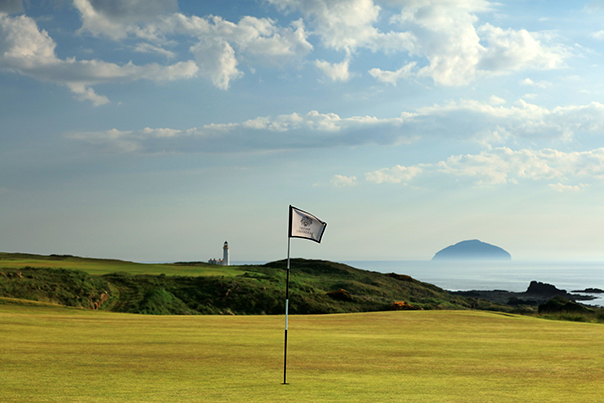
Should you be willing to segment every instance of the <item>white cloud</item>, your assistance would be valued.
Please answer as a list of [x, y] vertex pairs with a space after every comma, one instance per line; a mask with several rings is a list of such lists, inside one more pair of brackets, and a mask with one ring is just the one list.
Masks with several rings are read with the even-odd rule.
[[478, 67], [485, 72], [498, 73], [524, 69], [547, 70], [561, 67], [568, 54], [567, 50], [559, 46], [547, 47], [541, 41], [549, 38], [545, 36], [523, 30], [504, 29], [487, 24], [483, 24], [478, 30], [482, 40], [486, 43], [485, 50]]
[[375, 5], [372, 0], [266, 0], [282, 10], [294, 10], [299, 12], [311, 21], [314, 33], [320, 36], [322, 43], [328, 48], [345, 51], [349, 53], [361, 46], [368, 46], [378, 35], [378, 31], [373, 25], [377, 20], [381, 8]]
[[334, 175], [331, 180], [331, 184], [336, 187], [358, 186], [358, 181], [356, 177], [357, 176], [352, 176]]
[[415, 47], [412, 54], [426, 57], [430, 64], [421, 68], [418, 74], [422, 76], [429, 76], [437, 83], [447, 85], [455, 85], [466, 84], [476, 76], [476, 67], [484, 50], [480, 43], [480, 39], [474, 27], [477, 17], [475, 13], [488, 10], [488, 3], [483, 1], [471, 1], [459, 2], [436, 0], [411, 1], [403, 7], [398, 17], [394, 20], [414, 35], [415, 39]]
[[443, 106], [438, 105], [418, 109], [418, 113], [410, 121], [419, 124], [424, 124], [424, 133], [430, 132], [432, 125], [438, 129], [440, 121], [454, 122], [458, 126], [464, 125], [466, 137], [473, 137], [479, 141], [484, 138], [490, 138], [494, 134], [505, 137], [514, 136], [520, 138], [545, 139], [559, 139], [570, 140], [579, 133], [587, 132], [592, 133], [598, 133], [604, 131], [604, 105], [597, 102], [584, 105], [556, 107], [549, 109], [520, 100], [508, 107], [486, 104], [471, 100], [463, 100], [459, 102], [452, 102]]
[[280, 115], [275, 119], [271, 119], [267, 117], [260, 117], [246, 121], [241, 126], [257, 130], [284, 131], [295, 129], [300, 127], [305, 119], [296, 113], [288, 115]]
[[589, 186], [584, 184], [572, 185], [565, 185], [559, 182], [560, 183], [554, 184], [549, 184], [548, 187], [559, 192], [565, 192], [570, 191], [574, 192], [579, 191], [584, 189]]
[[349, 64], [349, 60], [347, 59], [340, 63], [330, 63], [326, 61], [320, 60], [315, 61], [315, 66], [321, 70], [325, 75], [333, 81], [341, 81], [345, 82], [350, 79]]
[[108, 98], [104, 96], [96, 94], [92, 88], [88, 87], [81, 83], [66, 83], [67, 87], [75, 94], [77, 99], [81, 101], [91, 101], [94, 106], [99, 106], [110, 102]]
[[598, 40], [604, 40], [604, 30], [600, 30], [600, 31], [595, 32], [591, 34], [591, 37]]
[[199, 42], [190, 49], [195, 56], [200, 75], [210, 79], [216, 87], [224, 90], [228, 89], [231, 81], [244, 75], [237, 68], [237, 62], [233, 48], [227, 42], [218, 39]]
[[501, 105], [506, 103], [506, 100], [502, 98], [492, 95], [489, 100], [490, 104], [493, 105]]
[[406, 184], [422, 172], [422, 168], [417, 166], [406, 167], [401, 165], [397, 165], [391, 168], [386, 168], [371, 172], [370, 172], [365, 175], [365, 179], [369, 182], [380, 184], [381, 183], [402, 183]]
[[407, 167], [399, 165], [367, 173], [366, 180], [373, 183], [407, 183], [413, 180], [420, 182], [423, 176], [436, 175], [455, 177], [464, 177], [469, 179], [478, 186], [488, 186], [508, 184], [517, 184], [524, 181], [539, 182], [551, 182], [546, 185], [557, 191], [579, 190], [589, 186], [582, 182], [589, 180], [604, 183], [604, 148], [581, 152], [564, 152], [551, 149], [535, 150], [525, 149], [515, 150], [505, 147], [501, 147], [475, 154], [459, 155], [451, 156], [445, 160], [430, 164], [423, 164]]
[[[104, 131], [66, 133], [65, 137], [87, 143], [108, 151], [150, 153], [170, 152], [193, 153], [197, 152], [210, 153], [243, 152], [316, 148], [324, 148], [373, 143], [394, 144], [406, 135], [398, 133], [402, 118], [382, 119], [366, 116], [357, 116], [349, 118], [343, 118], [333, 113], [320, 113], [316, 111], [311, 111], [303, 116], [296, 113], [274, 117], [259, 117], [240, 123], [218, 124], [210, 124], [183, 130], [164, 128], [160, 129], [148, 128], [140, 130], [123, 131], [115, 129]], [[374, 131], [372, 137], [366, 134]]]
[[408, 79], [418, 74], [415, 72], [417, 63], [416, 62], [412, 62], [408, 64], [395, 71], [385, 71], [378, 68], [374, 68], [369, 70], [369, 74], [379, 81], [382, 82], [391, 84], [396, 86], [397, 82], [403, 79]]
[[178, 10], [177, 0], [73, 0], [74, 5], [81, 15], [82, 23], [81, 31], [85, 31], [97, 36], [104, 35], [116, 40], [126, 38], [130, 33], [135, 33], [139, 30], [138, 25], [140, 24], [158, 20], [160, 17], [172, 14]]
[[107, 98], [96, 94], [91, 86], [101, 83], [119, 82], [146, 79], [156, 81], [167, 81], [194, 77], [197, 73], [198, 68], [193, 61], [181, 62], [166, 66], [153, 63], [147, 65], [139, 66], [129, 63], [122, 65], [96, 60], [59, 59], [55, 53], [55, 44], [45, 30], [40, 31], [34, 20], [24, 15], [15, 17], [0, 15], [0, 69], [18, 73], [43, 81], [47, 81], [66, 86], [81, 100], [91, 100], [95, 106], [109, 102]]
[[449, 86], [466, 85], [481, 75], [497, 75], [523, 69], [551, 69], [561, 67], [569, 54], [567, 50], [560, 46], [549, 46], [543, 43], [551, 38], [545, 35], [524, 30], [504, 29], [487, 24], [478, 25], [478, 14], [491, 11], [495, 5], [484, 0], [453, 1], [443, 0], [415, 0], [411, 1], [386, 1], [390, 5], [401, 6], [401, 13], [391, 20], [405, 30], [406, 38], [405, 44], [396, 50], [428, 61], [426, 66], [419, 63], [410, 70], [408, 61], [397, 71], [386, 71], [377, 67], [370, 70], [370, 74], [380, 81], [394, 84], [401, 79], [407, 79], [412, 74], [419, 77], [429, 77], [439, 84]]
[[174, 58], [176, 55], [175, 53], [164, 48], [147, 43], [142, 42], [138, 44], [134, 47], [134, 51], [137, 52], [143, 53], [158, 54], [170, 59]]
[[[366, 144], [396, 145], [418, 141], [422, 136], [431, 139], [456, 137], [462, 140], [474, 141], [489, 149], [510, 139], [514, 141], [527, 140], [533, 143], [568, 142], [583, 134], [604, 133], [604, 105], [596, 102], [586, 105], [567, 106], [550, 109], [531, 104], [521, 100], [508, 106], [497, 97], [486, 103], [468, 100], [421, 108], [413, 112], [403, 112], [398, 118], [380, 118], [373, 116], [342, 117], [334, 113], [323, 113], [314, 110], [304, 114], [293, 113], [275, 116], [261, 116], [242, 122], [233, 122], [226, 124], [210, 124], [178, 132], [162, 144], [162, 149], [169, 149], [175, 152], [207, 152], [242, 151], [338, 147]], [[135, 150], [156, 150], [156, 143], [149, 143], [149, 135], [140, 131], [131, 131], [120, 137], [141, 145]], [[485, 182], [496, 182], [506, 178], [495, 172], [489, 175]], [[87, 94], [84, 87], [71, 89], [94, 101], [94, 94]], [[109, 145], [116, 138], [112, 135], [106, 135], [105, 140]], [[457, 165], [452, 159], [446, 167], [454, 170]], [[496, 158], [496, 154], [487, 154], [479, 158]], [[78, 138], [84, 141], [87, 137], [87, 133], [81, 133]], [[101, 144], [97, 132], [93, 144]]]
[[540, 81], [536, 82], [530, 79], [531, 78], [526, 78], [520, 82], [521, 85], [539, 88], [544, 89], [552, 86], [552, 83], [547, 81]]
[[[235, 23], [218, 16], [188, 16], [179, 12], [177, 0], [74, 0], [74, 6], [80, 13], [82, 24], [79, 32], [117, 41], [133, 50], [175, 60], [179, 55], [167, 47], [188, 42], [193, 60], [183, 60], [171, 66], [151, 65], [134, 67], [95, 60], [57, 59], [54, 51], [55, 43], [46, 32], [39, 30], [34, 21], [26, 17], [6, 28], [10, 17], [3, 16], [4, 31], [12, 30], [21, 43], [10, 51], [30, 51], [9, 62], [10, 52], [1, 57], [0, 67], [41, 79], [69, 86], [79, 99], [87, 99], [98, 105], [106, 102], [107, 98], [94, 92], [93, 85], [117, 79], [125, 81], [153, 75], [155, 80], [201, 77], [208, 80], [219, 89], [228, 90], [234, 81], [243, 77], [242, 65], [254, 72], [257, 65], [282, 68], [286, 66], [300, 68], [305, 57], [314, 49], [307, 37], [315, 36], [326, 49], [344, 52], [344, 60], [337, 64], [318, 58], [312, 63], [332, 81], [347, 82], [354, 76], [354, 54], [361, 49], [401, 56], [401, 68], [391, 70], [376, 66], [368, 69], [370, 75], [380, 82], [396, 85], [399, 81], [426, 77], [443, 86], [465, 85], [482, 75], [496, 75], [524, 69], [549, 69], [561, 67], [569, 54], [563, 47], [549, 44], [551, 38], [543, 34], [479, 24], [479, 14], [495, 11], [497, 4], [482, 0], [453, 1], [449, 0], [382, 0], [379, 4], [400, 9], [399, 13], [390, 19], [392, 30], [383, 33], [377, 26], [383, 27], [388, 15], [374, 0], [266, 0], [281, 11], [298, 13], [303, 17], [282, 27], [274, 19], [245, 16]], [[75, 71], [82, 79], [74, 80], [67, 76]], [[114, 71], [107, 79], [101, 71]], [[130, 75], [136, 69], [142, 76]], [[7, 38], [0, 40], [6, 46]], [[121, 68], [122, 75], [114, 73]], [[41, 68], [43, 59], [47, 66]], [[532, 83], [540, 87], [544, 83]], [[9, 4], [19, 5], [13, 0]]]
[[75, 0], [75, 4], [82, 16], [82, 31], [98, 36], [104, 36], [117, 41], [125, 38], [144, 39], [144, 43], [135, 45], [134, 51], [153, 52], [174, 58], [174, 54], [159, 46], [169, 37], [182, 41], [181, 35], [198, 41], [189, 48], [195, 58], [201, 76], [211, 81], [216, 87], [224, 90], [228, 89], [232, 81], [244, 76], [237, 66], [243, 61], [250, 63], [281, 67], [299, 62], [312, 48], [306, 37], [305, 27], [301, 20], [292, 22], [289, 27], [279, 27], [272, 19], [244, 16], [237, 24], [216, 16], [201, 17], [195, 16], [186, 16], [177, 12], [176, 2], [172, 0], [154, 0], [149, 2], [138, 0], [112, 0], [107, 3], [99, 0]]

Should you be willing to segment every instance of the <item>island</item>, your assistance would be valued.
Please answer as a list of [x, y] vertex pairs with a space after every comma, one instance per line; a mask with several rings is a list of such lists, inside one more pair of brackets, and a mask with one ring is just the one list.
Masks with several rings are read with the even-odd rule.
[[432, 260], [511, 260], [511, 254], [499, 247], [475, 239], [462, 241], [454, 245], [449, 246], [441, 250], [435, 254]]

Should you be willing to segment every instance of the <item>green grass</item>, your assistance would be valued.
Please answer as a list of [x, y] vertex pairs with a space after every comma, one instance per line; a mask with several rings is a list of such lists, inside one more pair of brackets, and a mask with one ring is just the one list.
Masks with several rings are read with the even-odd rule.
[[[262, 265], [233, 266], [227, 267], [198, 263], [178, 263], [166, 265], [144, 264], [113, 260], [51, 255], [47, 256], [0, 253], [0, 296], [63, 304], [67, 306], [107, 310], [128, 313], [168, 314], [279, 314], [283, 312], [287, 262], [283, 260]], [[518, 308], [453, 295], [431, 284], [421, 282], [404, 275], [386, 274], [357, 269], [340, 263], [317, 260], [291, 259], [292, 271], [290, 286], [290, 314], [346, 313], [388, 310], [394, 302], [405, 302], [407, 307], [417, 309], [478, 309], [511, 311]]]
[[294, 315], [290, 317], [288, 385], [282, 385], [283, 316], [153, 316], [97, 312], [32, 303], [17, 305], [6, 299], [0, 305], [0, 395], [3, 403], [24, 402], [440, 402], [601, 402], [604, 389], [604, 327], [596, 324], [550, 321], [522, 316], [472, 311], [415, 311], [307, 316]]
[[138, 274], [192, 276], [235, 276], [245, 273], [245, 266], [221, 266], [198, 262], [191, 264], [178, 264], [174, 263], [160, 264], [152, 264], [131, 262], [112, 259], [103, 259], [85, 258], [66, 255], [52, 255], [48, 256], [16, 253], [6, 253], [0, 252], [0, 271], [4, 268], [17, 269], [26, 267], [41, 268], [60, 268], [83, 271], [93, 275], [102, 275], [119, 272], [124, 272], [134, 275]]

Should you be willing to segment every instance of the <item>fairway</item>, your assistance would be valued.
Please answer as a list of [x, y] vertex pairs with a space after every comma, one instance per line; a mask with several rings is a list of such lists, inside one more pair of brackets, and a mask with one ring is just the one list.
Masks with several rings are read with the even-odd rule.
[[604, 393], [604, 329], [603, 325], [550, 321], [527, 317], [472, 311], [416, 311], [308, 316], [291, 316], [289, 330], [288, 385], [282, 385], [283, 316], [150, 316], [88, 311], [45, 306], [0, 304], [0, 400], [4, 402], [402, 402], [597, 402]]
[[52, 255], [48, 256], [16, 253], [6, 253], [0, 252], [0, 267], [16, 269], [27, 267], [79, 270], [94, 275], [102, 275], [119, 272], [126, 272], [132, 275], [143, 274], [159, 275], [200, 276], [233, 276], [245, 273], [245, 266], [224, 266], [199, 262], [192, 264], [165, 263], [161, 264], [140, 263], [111, 259], [100, 259], [71, 256]]

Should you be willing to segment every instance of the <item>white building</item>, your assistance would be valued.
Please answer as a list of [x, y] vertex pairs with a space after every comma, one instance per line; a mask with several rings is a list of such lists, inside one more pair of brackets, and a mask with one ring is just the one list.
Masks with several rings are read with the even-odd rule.
[[230, 264], [229, 253], [229, 248], [228, 243], [226, 240], [224, 243], [223, 250], [223, 254], [222, 265], [227, 266], [231, 265]]

